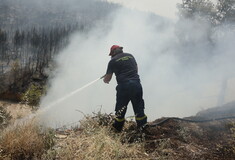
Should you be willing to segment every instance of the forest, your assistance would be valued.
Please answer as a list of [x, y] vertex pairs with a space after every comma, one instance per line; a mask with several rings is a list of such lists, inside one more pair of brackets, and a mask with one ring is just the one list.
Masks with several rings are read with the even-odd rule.
[[[68, 45], [70, 36], [75, 32], [88, 32], [97, 22], [102, 23], [104, 20], [107, 14], [119, 7], [118, 5], [106, 2], [102, 2], [91, 0], [81, 0], [77, 1], [69, 0], [68, 2], [60, 1], [52, 1], [48, 2], [43, 0], [39, 2], [35, 0], [31, 1], [27, 0], [18, 1], [12, 0], [4, 0], [0, 5], [0, 79], [1, 83], [0, 90], [0, 98], [21, 101], [22, 93], [26, 92], [32, 82], [40, 82], [40, 85], [45, 85], [50, 72], [54, 67], [53, 58], [64, 48]], [[89, 5], [91, 10], [86, 10], [83, 8]]]

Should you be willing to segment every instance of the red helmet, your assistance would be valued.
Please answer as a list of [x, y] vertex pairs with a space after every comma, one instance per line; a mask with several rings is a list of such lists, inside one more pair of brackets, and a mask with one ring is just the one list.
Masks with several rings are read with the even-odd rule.
[[119, 45], [113, 45], [110, 49], [109, 57], [110, 56], [112, 55], [114, 50], [118, 48], [119, 48], [123, 49], [124, 48], [119, 46]]

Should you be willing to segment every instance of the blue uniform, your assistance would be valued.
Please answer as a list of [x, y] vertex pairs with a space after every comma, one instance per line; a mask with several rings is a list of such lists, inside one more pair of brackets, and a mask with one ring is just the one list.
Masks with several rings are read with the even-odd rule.
[[128, 80], [139, 80], [139, 76], [137, 72], [137, 64], [135, 59], [131, 54], [127, 53], [120, 53], [116, 55], [110, 60], [110, 61], [108, 65], [107, 72], [105, 73], [110, 74], [115, 73], [117, 82], [118, 84], [124, 82], [125, 82]]
[[118, 131], [121, 131], [123, 127], [125, 120], [125, 115], [127, 110], [127, 106], [130, 101], [131, 101], [135, 115], [137, 124], [137, 127], [141, 127], [147, 123], [147, 117], [144, 113], [144, 105], [142, 85], [141, 85], [138, 73], [137, 64], [135, 59], [132, 54], [126, 53], [120, 53], [112, 57], [112, 58], [109, 63], [108, 66], [106, 74], [110, 74], [114, 73], [116, 75], [116, 79], [118, 84], [116, 88], [117, 93], [116, 96], [116, 101], [115, 114], [116, 116], [115, 121], [113, 125]]

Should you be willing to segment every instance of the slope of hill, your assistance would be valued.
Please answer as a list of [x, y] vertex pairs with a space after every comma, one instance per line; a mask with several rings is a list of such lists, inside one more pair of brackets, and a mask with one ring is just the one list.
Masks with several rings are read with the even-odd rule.
[[210, 108], [206, 110], [199, 112], [198, 112], [196, 116], [199, 117], [209, 118], [213, 119], [214, 118], [218, 118], [226, 116], [226, 117], [231, 116], [235, 116], [235, 101], [231, 101], [233, 102], [230, 102], [222, 106], [214, 107], [215, 108]]
[[[235, 118], [229, 118], [225, 119], [199, 122], [190, 122], [183, 119], [172, 118], [160, 124], [164, 118], [158, 119], [153, 122], [149, 123], [150, 125], [146, 130], [141, 132], [136, 129], [135, 122], [128, 120], [122, 133], [115, 133], [110, 126], [112, 119], [112, 115], [98, 113], [91, 116], [87, 116], [81, 121], [80, 126], [71, 128], [65, 126], [61, 128], [54, 129], [49, 132], [44, 129], [42, 130], [38, 130], [33, 127], [31, 121], [20, 125], [15, 126], [15, 132], [12, 132], [12, 126], [10, 125], [11, 130], [7, 127], [0, 135], [1, 141], [5, 143], [0, 144], [0, 158], [11, 159], [20, 156], [24, 158], [28, 156], [32, 159], [102, 159], [171, 159], [169, 160], [179, 159], [186, 160], [191, 159], [195, 160], [202, 159], [225, 160], [232, 160], [235, 156]], [[43, 146], [45, 148], [34, 148], [40, 146], [34, 144], [39, 142], [38, 140], [46, 142]], [[10, 147], [8, 146], [9, 138], [9, 134], [13, 141]], [[33, 156], [32, 151], [37, 150], [41, 151], [34, 154]], [[27, 128], [26, 131], [24, 127], [30, 127], [30, 133]], [[11, 104], [4, 103], [5, 108], [6, 107]], [[30, 135], [35, 133], [36, 139]], [[32, 147], [30, 141], [34, 143]], [[22, 142], [27, 141], [27, 144]]]
[[41, 88], [45, 83], [49, 74], [45, 74], [45, 70], [49, 71], [53, 70], [52, 63], [57, 54], [68, 45], [70, 36], [75, 32], [87, 32], [97, 23], [105, 20], [106, 17], [113, 11], [119, 7], [118, 5], [103, 1], [89, 0], [67, 0], [69, 1], [57, 0], [50, 1], [44, 0], [2, 0], [0, 4], [0, 79], [1, 83], [0, 90], [0, 99], [7, 100], [22, 101], [22, 96], [35, 80], [33, 77], [37, 77], [35, 81], [41, 81], [39, 85]]
[[14, 0], [3, 0], [0, 4], [0, 27], [7, 29], [21, 28], [41, 27], [50, 27], [77, 23], [85, 25], [91, 25], [98, 20], [100, 20], [109, 15], [110, 12], [119, 6], [111, 3], [92, 0], [77, 0], [79, 1], [71, 0], [66, 1], [58, 0], [49, 1], [43, 0], [38, 1], [34, 0], [22, 0], [18, 1]]

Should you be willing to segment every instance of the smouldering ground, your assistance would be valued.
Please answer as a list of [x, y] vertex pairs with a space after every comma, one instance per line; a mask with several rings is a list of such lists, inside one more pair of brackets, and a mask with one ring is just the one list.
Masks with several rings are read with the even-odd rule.
[[118, 134], [111, 131], [109, 126], [101, 126], [94, 121], [98, 117], [89, 117], [83, 122], [81, 127], [74, 130], [66, 130], [57, 132], [57, 145], [54, 147], [62, 151], [58, 154], [61, 159], [66, 158], [66, 155], [72, 155], [69, 159], [77, 158], [78, 159], [96, 159], [94, 158], [103, 159], [127, 159], [168, 159], [172, 160], [179, 159], [183, 160], [194, 159], [202, 159], [225, 160], [233, 160], [235, 156], [235, 119], [231, 119], [199, 123], [186, 122], [178, 120], [170, 120], [163, 124], [158, 126], [148, 128], [143, 134], [136, 131], [134, 122], [128, 122], [123, 132]]
[[[177, 119], [171, 119], [160, 125], [150, 127], [143, 132], [136, 130], [135, 122], [131, 121], [127, 121], [123, 133], [115, 133], [110, 126], [112, 121], [113, 115], [98, 113], [90, 116], [85, 116], [78, 127], [51, 129], [40, 126], [36, 121], [32, 121], [15, 126], [10, 125], [1, 132], [0, 137], [1, 142], [0, 147], [0, 159], [38, 159], [49, 160], [55, 159], [59, 160], [70, 159], [109, 159], [159, 159], [176, 160], [174, 159], [186, 160], [190, 159], [195, 160], [202, 159], [225, 160], [233, 160], [235, 156], [235, 119], [214, 120], [214, 121], [200, 123], [188, 122]], [[16, 118], [27, 115], [31, 113], [30, 108], [16, 104], [5, 104], [5, 106], [12, 116]], [[151, 124], [162, 120], [163, 118], [150, 123]], [[22, 111], [15, 111], [14, 108], [15, 107]]]

